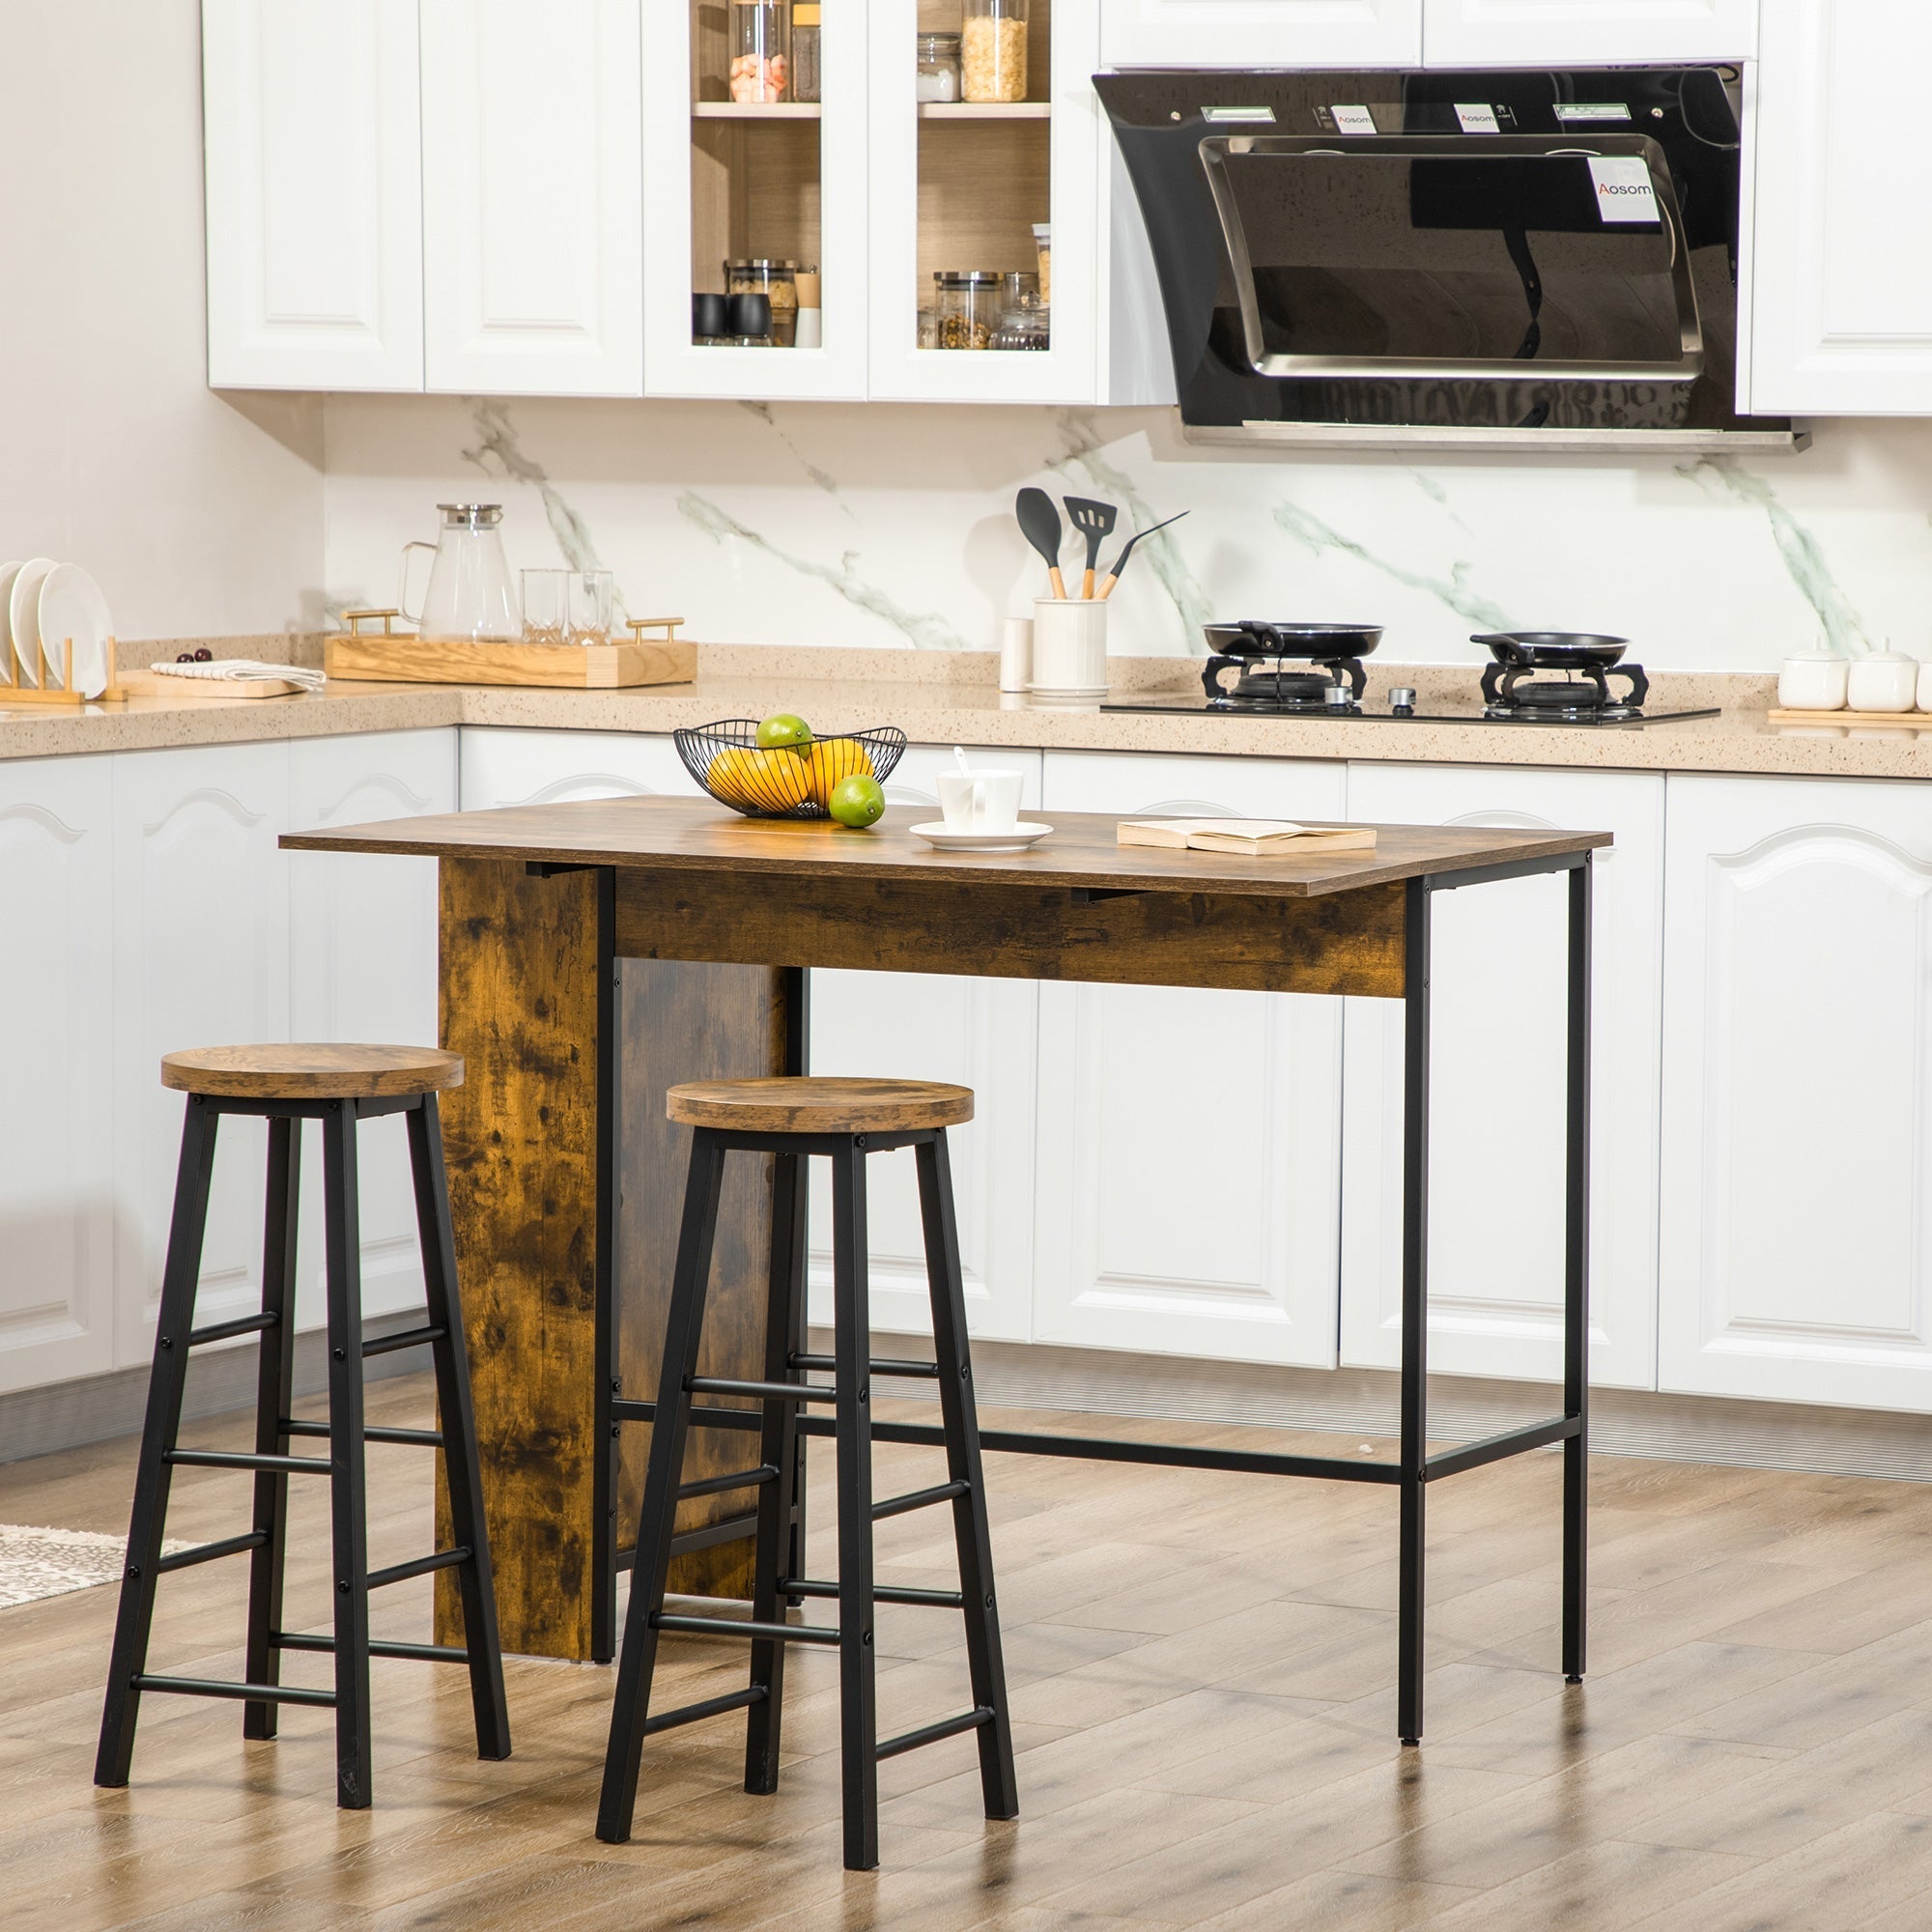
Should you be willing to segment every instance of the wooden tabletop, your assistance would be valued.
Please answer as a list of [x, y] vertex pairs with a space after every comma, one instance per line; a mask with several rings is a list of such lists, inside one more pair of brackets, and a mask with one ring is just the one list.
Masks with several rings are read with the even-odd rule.
[[869, 831], [854, 831], [824, 821], [756, 821], [705, 799], [644, 797], [477, 810], [285, 836], [279, 843], [293, 849], [535, 862], [676, 871], [1013, 884], [1147, 892], [1213, 892], [1242, 896], [1311, 897], [1414, 877], [1568, 855], [1611, 844], [1610, 833], [1380, 826], [1378, 847], [1301, 859], [1243, 856], [1117, 845], [1115, 815], [1052, 811], [1044, 815], [1055, 831], [1033, 847], [1016, 853], [941, 853], [911, 838], [909, 827], [932, 814], [916, 808], [895, 808]]

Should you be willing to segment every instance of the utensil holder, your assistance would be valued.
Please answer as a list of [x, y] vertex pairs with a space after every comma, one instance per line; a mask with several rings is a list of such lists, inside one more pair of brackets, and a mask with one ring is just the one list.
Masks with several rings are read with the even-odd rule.
[[1046, 695], [1103, 695], [1107, 685], [1107, 604], [1097, 599], [1035, 599], [1031, 692]]

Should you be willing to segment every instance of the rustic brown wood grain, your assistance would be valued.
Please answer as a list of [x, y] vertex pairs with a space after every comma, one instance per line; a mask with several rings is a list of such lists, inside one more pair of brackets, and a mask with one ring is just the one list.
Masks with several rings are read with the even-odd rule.
[[762, 1133], [832, 1134], [916, 1131], [963, 1124], [973, 1118], [974, 1096], [972, 1089], [941, 1082], [851, 1077], [687, 1081], [669, 1091], [668, 1112], [672, 1120], [686, 1125]]
[[162, 1057], [161, 1076], [163, 1087], [190, 1093], [243, 1098], [372, 1098], [443, 1092], [462, 1085], [465, 1065], [459, 1056], [434, 1048], [374, 1044], [327, 1043], [269, 1043], [179, 1051]]
[[1406, 886], [1400, 883], [1368, 886], [1345, 895], [1304, 899], [1163, 892], [1080, 901], [1069, 889], [1017, 885], [996, 879], [971, 883], [820, 878], [779, 884], [755, 876], [623, 869], [615, 871], [615, 948], [622, 957], [776, 961], [794, 965], [1105, 982], [1302, 991], [1390, 998], [1402, 996]]

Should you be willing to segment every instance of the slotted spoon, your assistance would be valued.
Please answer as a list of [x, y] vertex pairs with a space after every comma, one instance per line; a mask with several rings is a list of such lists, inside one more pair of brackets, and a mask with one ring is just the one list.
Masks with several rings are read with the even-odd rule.
[[1101, 544], [1114, 529], [1119, 512], [1114, 505], [1095, 499], [1069, 497], [1064, 499], [1069, 518], [1075, 529], [1086, 536], [1087, 554], [1083, 580], [1082, 598], [1091, 599], [1094, 596], [1098, 555]]

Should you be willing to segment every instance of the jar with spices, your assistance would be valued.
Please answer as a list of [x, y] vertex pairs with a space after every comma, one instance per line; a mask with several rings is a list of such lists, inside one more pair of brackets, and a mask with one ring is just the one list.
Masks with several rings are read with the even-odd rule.
[[767, 298], [771, 314], [771, 335], [776, 346], [788, 348], [794, 346], [798, 306], [795, 261], [765, 258], [728, 260], [724, 264], [729, 295], [756, 294]]
[[1028, 0], [964, 0], [962, 42], [962, 95], [968, 102], [1012, 102], [1026, 99], [1028, 88]]
[[790, 98], [797, 102], [818, 103], [821, 99], [820, 29], [821, 0], [793, 0], [791, 23], [790, 71]]
[[741, 103], [776, 103], [790, 99], [792, 0], [730, 0], [731, 52], [727, 85], [731, 100]]
[[1002, 313], [1002, 287], [1006, 277], [999, 271], [974, 270], [970, 271], [935, 271], [935, 308], [938, 326], [938, 347], [943, 350], [986, 350]]
[[953, 33], [927, 33], [917, 36], [916, 99], [917, 102], [952, 103], [961, 99], [961, 36]]

